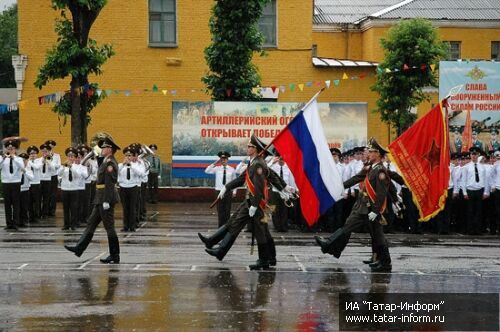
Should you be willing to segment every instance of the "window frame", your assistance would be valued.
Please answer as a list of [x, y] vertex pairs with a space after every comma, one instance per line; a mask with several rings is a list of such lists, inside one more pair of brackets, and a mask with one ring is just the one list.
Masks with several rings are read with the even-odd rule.
[[[500, 61], [500, 41], [491, 41], [491, 57], [490, 55], [491, 60]], [[496, 45], [496, 57], [494, 57], [494, 45]]]
[[[446, 59], [452, 61], [461, 59], [461, 46], [462, 42], [460, 41], [446, 41], [447, 44], [448, 42], [449, 48], [449, 52]], [[454, 57], [455, 53], [452, 53], [452, 45], [457, 45], [458, 47], [458, 53], [457, 57]]]
[[[274, 43], [267, 43], [265, 40], [262, 46], [264, 48], [277, 48], [278, 46], [278, 12], [277, 7], [278, 9], [278, 3], [277, 5], [278, 0], [271, 0], [266, 6], [270, 5], [274, 7], [274, 15], [269, 17], [274, 17]], [[261, 28], [261, 21], [264, 17], [268, 17], [269, 16], [264, 16], [264, 10], [260, 19], [259, 18], [258, 27], [260, 32], [265, 36]]]
[[[172, 0], [174, 5], [173, 18], [174, 16], [174, 41], [172, 42], [161, 41], [157, 42], [151, 40], [151, 14], [153, 13], [162, 15], [163, 14], [170, 14], [173, 12], [161, 12], [151, 11], [151, 4], [152, 0], [148, 0], [148, 46], [154, 48], [169, 48], [178, 47], [178, 19], [177, 15], [178, 9], [177, 4], [177, 0]], [[160, 31], [163, 37], [165, 31]], [[160, 19], [159, 22], [165, 22]]]

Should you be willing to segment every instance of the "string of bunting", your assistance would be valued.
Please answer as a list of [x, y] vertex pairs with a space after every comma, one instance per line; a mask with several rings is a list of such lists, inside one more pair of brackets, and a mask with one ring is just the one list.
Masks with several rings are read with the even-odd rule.
[[[305, 88], [316, 87], [325, 87], [328, 89], [332, 86], [339, 87], [344, 80], [362, 80], [368, 77], [372, 77], [378, 74], [387, 73], [408, 72], [417, 69], [424, 71], [430, 68], [434, 73], [435, 67], [434, 63], [429, 66], [423, 63], [420, 67], [404, 64], [402, 69], [394, 68], [396, 69], [383, 68], [379, 66], [376, 69], [376, 73], [353, 75], [349, 76], [345, 71], [340, 78], [322, 81], [310, 81], [303, 83], [293, 83], [277, 85], [273, 85], [269, 87], [274, 94], [278, 90], [282, 93], [288, 91], [293, 92], [298, 91], [302, 92]], [[86, 93], [89, 97], [95, 94], [100, 95], [110, 96], [114, 94], [127, 96], [135, 95], [139, 95], [147, 93], [161, 93], [165, 96], [169, 95], [176, 96], [181, 91], [187, 91], [192, 93], [205, 91], [205, 89], [168, 89], [160, 88], [157, 84], [153, 84], [152, 88], [138, 89], [126, 89], [122, 90], [112, 89], [93, 89], [90, 85], [81, 87], [79, 93]], [[39, 105], [59, 102], [69, 91], [63, 91], [37, 97]], [[227, 97], [231, 97], [238, 89], [227, 88], [223, 90]], [[253, 90], [256, 92], [262, 92], [268, 88], [258, 87]]]

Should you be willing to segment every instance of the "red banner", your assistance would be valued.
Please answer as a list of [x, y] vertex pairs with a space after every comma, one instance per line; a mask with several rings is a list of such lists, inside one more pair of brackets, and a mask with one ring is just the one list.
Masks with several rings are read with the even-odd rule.
[[392, 160], [398, 167], [408, 187], [413, 192], [413, 199], [420, 213], [420, 221], [427, 221], [444, 208], [449, 180], [449, 169], [450, 157], [447, 126], [440, 103], [438, 104], [393, 142], [389, 146]]

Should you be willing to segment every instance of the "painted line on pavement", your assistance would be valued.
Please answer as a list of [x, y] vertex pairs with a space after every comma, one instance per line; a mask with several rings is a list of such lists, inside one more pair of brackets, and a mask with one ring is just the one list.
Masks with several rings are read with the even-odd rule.
[[103, 256], [106, 252], [103, 252], [101, 253], [95, 257], [78, 267], [79, 271], [80, 270], [84, 269], [87, 265]]
[[134, 270], [138, 270], [140, 268], [141, 264], [137, 264], [133, 269]]
[[419, 270], [415, 270], [417, 274], [422, 275], [426, 274], [424, 273]]
[[477, 272], [473, 270], [470, 271], [477, 276], [481, 277], [482, 275]]
[[23, 264], [16, 269], [21, 270], [28, 265], [28, 263], [24, 263], [26, 264]]
[[193, 265], [190, 270], [191, 271], [195, 271], [196, 269], [196, 265]]
[[293, 254], [293, 256], [295, 260], [297, 263], [297, 264], [302, 272], [307, 272], [307, 270], [304, 265], [303, 265], [295, 254]]

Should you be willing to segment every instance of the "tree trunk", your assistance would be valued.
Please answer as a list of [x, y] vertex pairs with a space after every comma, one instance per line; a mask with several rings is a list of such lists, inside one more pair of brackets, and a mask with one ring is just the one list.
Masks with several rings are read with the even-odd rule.
[[82, 113], [81, 102], [80, 90], [81, 88], [80, 83], [78, 79], [73, 77], [71, 83], [71, 144], [72, 146], [76, 146], [83, 143], [82, 138], [82, 133], [83, 125], [81, 119], [81, 111]]

